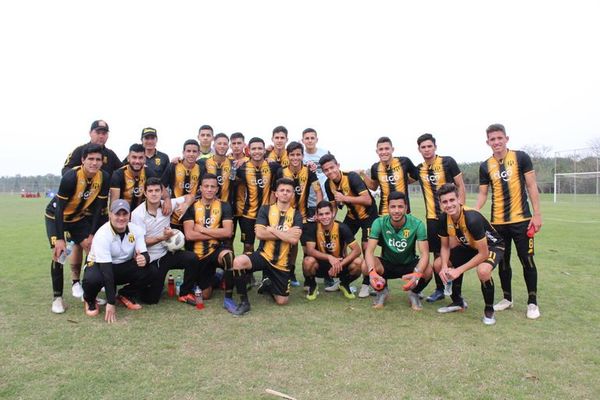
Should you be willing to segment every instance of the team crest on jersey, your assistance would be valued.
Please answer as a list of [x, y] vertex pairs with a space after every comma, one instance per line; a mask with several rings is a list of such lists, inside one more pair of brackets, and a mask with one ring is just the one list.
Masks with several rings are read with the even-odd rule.
[[128, 239], [129, 243], [134, 243], [135, 241], [135, 237], [133, 233], [131, 233], [128, 235]]
[[270, 174], [270, 168], [267, 166], [260, 168], [260, 170], [261, 174], [265, 175]]
[[215, 208], [216, 209], [213, 209], [211, 210], [211, 214], [216, 215], [220, 214], [219, 213], [219, 210]]
[[103, 158], [103, 164], [107, 164], [108, 162], [108, 158], [109, 157], [105, 156]]
[[410, 234], [410, 230], [408, 229], [404, 229], [403, 232], [403, 237], [405, 238], [409, 238]]
[[161, 159], [159, 158], [155, 158], [155, 164], [156, 166], [160, 166], [161, 164]]

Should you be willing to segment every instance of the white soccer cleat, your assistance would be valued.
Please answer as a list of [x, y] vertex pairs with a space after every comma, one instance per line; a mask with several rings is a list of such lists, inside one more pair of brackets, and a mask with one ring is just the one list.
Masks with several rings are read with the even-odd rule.
[[77, 282], [72, 285], [72, 293], [73, 297], [82, 299], [83, 297], [84, 292], [82, 286], [80, 282]]
[[482, 321], [485, 325], [492, 325], [496, 324], [496, 320], [495, 315], [492, 314], [490, 317], [488, 317], [484, 314]]
[[530, 303], [532, 304], [528, 304], [527, 310], [527, 314], [526, 314], [528, 319], [536, 319], [540, 317], [541, 316], [538, 305], [534, 304]]
[[339, 279], [335, 279], [333, 285], [325, 287], [324, 291], [325, 290], [327, 292], [332, 292], [339, 291], [340, 289], [340, 281]]
[[60, 314], [65, 312], [65, 306], [62, 297], [57, 297], [53, 300], [51, 310], [53, 313]]
[[513, 302], [506, 299], [502, 299], [502, 300], [493, 306], [494, 311], [501, 311], [512, 308], [513, 306]]
[[365, 298], [369, 297], [370, 293], [370, 285], [362, 284], [359, 292], [358, 295], [359, 298]]

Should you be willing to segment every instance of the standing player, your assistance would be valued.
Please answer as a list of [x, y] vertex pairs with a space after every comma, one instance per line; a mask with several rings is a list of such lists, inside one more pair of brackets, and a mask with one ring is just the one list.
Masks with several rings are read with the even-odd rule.
[[[201, 179], [201, 198], [189, 207], [183, 219], [184, 232], [187, 240], [193, 243], [193, 250], [199, 261], [199, 277], [198, 282], [205, 300], [212, 296], [212, 283], [217, 265], [226, 271], [226, 289], [224, 307], [232, 312], [236, 306], [232, 298], [233, 280], [232, 268], [233, 264], [233, 254], [231, 250], [225, 247], [223, 243], [229, 241], [233, 233], [231, 208], [229, 203], [222, 201], [216, 196], [219, 186], [217, 176], [211, 173], [205, 173]], [[195, 304], [195, 300], [191, 297], [190, 301]]]
[[[85, 270], [83, 280], [85, 313], [89, 316], [95, 316], [99, 314], [98, 304], [96, 302], [96, 297], [101, 288], [105, 287], [107, 302], [105, 313], [105, 320], [109, 323], [116, 322], [116, 299], [130, 310], [138, 310], [143, 307], [134, 300], [140, 290], [149, 283], [150, 275], [147, 266], [149, 259], [144, 238], [143, 228], [129, 222], [130, 218], [129, 204], [122, 199], [111, 202], [109, 217], [109, 221], [100, 228], [94, 237]], [[116, 294], [116, 286], [122, 284], [128, 284], [119, 290], [119, 295]]]
[[[424, 161], [417, 166], [418, 179], [422, 189], [423, 196], [425, 203], [429, 251], [433, 253], [434, 259], [434, 264], [439, 263], [440, 249], [440, 239], [437, 232], [439, 216], [442, 212], [437, 192], [442, 185], [446, 183], [454, 183], [458, 190], [458, 199], [461, 204], [465, 205], [465, 188], [462, 174], [456, 162], [452, 157], [446, 156], [440, 156], [436, 154], [437, 147], [435, 138], [431, 134], [427, 133], [422, 135], [417, 139], [418, 149], [423, 157]], [[426, 299], [429, 302], [434, 302], [444, 298], [444, 286], [438, 274], [435, 273], [436, 290]]]
[[208, 158], [212, 156], [213, 152], [212, 145], [213, 137], [214, 133], [212, 127], [209, 125], [203, 125], [199, 128], [198, 139], [200, 148], [198, 159]]
[[[493, 307], [497, 312], [513, 307], [511, 286], [512, 272], [510, 263], [511, 253], [511, 242], [514, 241], [518, 256], [523, 268], [523, 272], [528, 294], [527, 318], [536, 319], [540, 317], [539, 307], [537, 303], [537, 269], [534, 260], [534, 238], [527, 235], [531, 228], [533, 233], [540, 231], [542, 224], [542, 220], [536, 176], [530, 157], [524, 151], [514, 151], [507, 148], [508, 137], [504, 126], [500, 124], [492, 124], [487, 129], [487, 143], [492, 149], [494, 155], [480, 165], [480, 185], [476, 208], [480, 210], [484, 205], [487, 199], [488, 190], [491, 185], [492, 195], [491, 220], [492, 224], [504, 240], [506, 248], [504, 260], [500, 265], [499, 274], [504, 295], [504, 299]], [[529, 193], [533, 210], [533, 216], [530, 211], [527, 199]]]
[[229, 146], [229, 138], [223, 133], [218, 133], [214, 138], [214, 153], [211, 157], [205, 158], [201, 158], [198, 162], [201, 172], [201, 177], [206, 173], [214, 174], [217, 178], [218, 184], [218, 190], [216, 196], [222, 201], [231, 205], [232, 201], [233, 187], [231, 176], [232, 170], [232, 161], [226, 156]]
[[458, 201], [458, 190], [454, 184], [449, 183], [442, 186], [438, 192], [444, 213], [440, 215], [439, 233], [441, 240], [441, 264], [438, 272], [444, 283], [453, 281], [452, 296], [452, 303], [448, 306], [437, 309], [441, 313], [446, 313], [465, 310], [466, 306], [461, 294], [463, 275], [467, 271], [476, 267], [485, 304], [482, 322], [487, 325], [493, 325], [496, 321], [493, 308], [494, 292], [494, 283], [492, 277], [492, 271], [501, 262], [504, 255], [504, 244], [500, 235], [478, 211], [464, 207]]
[[[365, 251], [370, 228], [372, 223], [377, 217], [377, 210], [374, 200], [365, 183], [356, 172], [342, 172], [336, 159], [332, 154], [328, 154], [320, 158], [319, 164], [327, 178], [325, 185], [327, 197], [333, 202], [334, 209], [341, 208], [346, 204], [347, 212], [344, 222], [350, 229], [354, 236], [360, 228], [362, 232], [361, 240], [363, 251]], [[369, 296], [369, 278], [366, 274], [363, 279], [363, 283], [359, 292], [359, 297], [364, 298]]]
[[173, 269], [184, 269], [184, 276], [179, 295], [179, 300], [190, 304], [190, 297], [194, 298], [193, 288], [198, 276], [198, 262], [194, 253], [190, 251], [183, 251], [169, 252], [164, 242], [176, 233], [170, 228], [170, 215], [164, 213], [164, 203], [168, 201], [171, 205], [170, 209], [174, 210], [186, 203], [192, 203], [194, 196], [190, 194], [183, 197], [168, 199], [165, 195], [166, 191], [163, 187], [159, 178], [153, 177], [145, 181], [144, 190], [146, 200], [131, 213], [131, 221], [138, 226], [143, 227], [145, 232], [144, 237], [149, 256], [149, 263], [148, 267], [151, 278], [150, 284], [141, 290], [141, 299], [144, 303], [151, 304], [158, 303], [163, 290], [165, 278], [169, 271]]
[[236, 256], [233, 263], [235, 284], [242, 301], [232, 313], [237, 316], [241, 316], [251, 310], [247, 294], [246, 281], [246, 271], [261, 271], [266, 276], [258, 292], [270, 294], [278, 305], [288, 304], [290, 281], [288, 258], [291, 246], [297, 245], [302, 233], [302, 218], [300, 213], [291, 206], [291, 202], [294, 195], [294, 182], [286, 178], [281, 178], [275, 183], [275, 204], [261, 206], [256, 222], [256, 235], [260, 241], [258, 250], [249, 255], [244, 254]]
[[145, 160], [144, 147], [140, 144], [134, 144], [129, 147], [128, 161], [126, 165], [113, 172], [111, 179], [110, 197], [112, 201], [121, 198], [127, 201], [130, 205], [130, 209], [134, 209], [144, 201], [144, 187], [147, 179], [155, 176], [153, 172], [146, 166]]
[[[387, 280], [397, 278], [407, 281], [402, 290], [408, 291], [408, 298], [412, 309], [418, 311], [422, 309], [419, 293], [426, 287], [431, 277], [431, 268], [429, 264], [429, 252], [425, 228], [422, 222], [414, 216], [406, 213], [407, 204], [405, 193], [396, 191], [390, 194], [388, 200], [388, 214], [377, 218], [372, 224], [363, 266], [363, 273], [370, 275], [372, 283], [379, 281], [383, 278], [386, 282], [377, 292], [373, 307], [382, 309], [389, 292], [387, 285]], [[381, 257], [376, 257], [374, 253], [378, 245], [382, 247]], [[414, 252], [418, 248], [419, 256]]]
[[309, 232], [303, 234], [306, 242], [306, 249], [303, 264], [303, 269], [309, 289], [306, 296], [308, 300], [316, 299], [318, 292], [315, 277], [340, 277], [340, 289], [346, 298], [351, 299], [356, 298], [349, 287], [350, 283], [360, 276], [362, 262], [360, 245], [356, 241], [350, 229], [342, 223], [335, 221], [334, 216], [334, 209], [332, 203], [328, 201], [320, 201], [317, 206], [317, 222], [310, 225]]
[[145, 163], [149, 170], [154, 171], [154, 176], [161, 177], [168, 166], [169, 162], [169, 158], [167, 154], [157, 150], [156, 146], [157, 142], [157, 133], [156, 129], [149, 127], [142, 129], [141, 139], [145, 154]]
[[288, 133], [287, 129], [283, 126], [278, 126], [273, 129], [272, 138], [273, 148], [266, 157], [267, 160], [278, 163], [283, 167], [288, 167], [289, 161], [288, 154], [286, 150], [286, 146], [288, 139]]
[[246, 188], [241, 180], [235, 180], [237, 173], [237, 169], [246, 162], [250, 160], [249, 159], [245, 152], [246, 147], [244, 135], [240, 132], [235, 132], [230, 137], [230, 144], [231, 152], [228, 157], [232, 164], [231, 178], [233, 182], [232, 195], [232, 210], [234, 214], [233, 221], [233, 226], [232, 243], [236, 234], [236, 230], [238, 222], [243, 214], [246, 192]]
[[[89, 252], [93, 236], [97, 229], [99, 224], [101, 209], [106, 205], [109, 187], [109, 180], [108, 173], [100, 169], [102, 165], [102, 146], [93, 144], [89, 144], [81, 150], [81, 165], [68, 170], [61, 179], [57, 195], [51, 200], [46, 209], [45, 216], [46, 231], [53, 251], [51, 266], [51, 274], [54, 297], [51, 310], [55, 313], [64, 313], [65, 309], [62, 297], [63, 293], [63, 265], [59, 260], [66, 249], [66, 241], [73, 241], [77, 246], [82, 247]], [[79, 270], [77, 280], [73, 279], [73, 285], [79, 285]]]
[[366, 176], [363, 171], [361, 176], [365, 181], [369, 189], [374, 191], [381, 186], [381, 195], [379, 209], [379, 215], [387, 215], [388, 211], [388, 196], [394, 192], [403, 192], [406, 197], [406, 212], [410, 214], [410, 204], [408, 194], [408, 184], [417, 180], [415, 166], [409, 158], [405, 157], [393, 157], [394, 148], [389, 137], [380, 137], [377, 142], [376, 152], [379, 157], [380, 161], [372, 165], [370, 177]]
[[[200, 148], [198, 142], [192, 138], [184, 142], [183, 149], [183, 159], [175, 163], [170, 163], [163, 175], [161, 179], [164, 186], [170, 189], [172, 199], [190, 194], [195, 196], [198, 190], [200, 175], [200, 167], [196, 162]], [[171, 219], [171, 226], [182, 231], [182, 225], [179, 219], [188, 207], [179, 207], [180, 212], [173, 212]], [[170, 213], [170, 210], [166, 210], [165, 214]], [[170, 205], [166, 202], [164, 206]]]

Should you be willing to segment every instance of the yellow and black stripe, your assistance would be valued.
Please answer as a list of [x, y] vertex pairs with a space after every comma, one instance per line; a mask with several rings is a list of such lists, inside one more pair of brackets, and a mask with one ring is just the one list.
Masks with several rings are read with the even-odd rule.
[[452, 157], [442, 156], [436, 156], [432, 164], [424, 162], [417, 167], [419, 180], [422, 190], [425, 203], [426, 215], [426, 219], [437, 219], [442, 212], [437, 192], [442, 185], [453, 182], [455, 177], [462, 174], [456, 162]]
[[375, 202], [364, 182], [357, 173], [352, 171], [350, 172], [341, 172], [341, 180], [337, 183], [333, 182], [333, 180], [329, 179], [325, 182], [325, 187], [329, 200], [334, 199], [334, 191], [340, 191], [343, 195], [356, 197], [367, 191], [372, 200], [370, 206], [365, 206], [357, 204], [346, 204], [348, 210], [347, 217], [352, 220], [364, 220], [377, 217], [377, 209], [375, 205]]
[[292, 200], [292, 206], [298, 210], [301, 214], [304, 222], [307, 222], [308, 199], [311, 185], [319, 184], [317, 176], [312, 172], [311, 172], [307, 166], [302, 166], [300, 170], [296, 175], [289, 167], [280, 169], [278, 172], [278, 178], [285, 177], [283, 178], [288, 178], [294, 181], [294, 190], [295, 194]]
[[[260, 242], [258, 250], [263, 257], [275, 268], [284, 271], [289, 271], [288, 257], [290, 252], [291, 246], [290, 244], [281, 240], [264, 240]], [[301, 217], [297, 210], [292, 207], [282, 213], [276, 204], [264, 207], [268, 213], [266, 222], [271, 226], [284, 231], [296, 226], [301, 226]], [[259, 217], [257, 220], [257, 226], [261, 225], [266, 226], [263, 219]]]
[[232, 168], [231, 160], [227, 158], [222, 162], [220, 163], [215, 160], [214, 155], [212, 157], [200, 160], [201, 172], [201, 177], [205, 173], [210, 173], [217, 176], [218, 188], [217, 197], [223, 201], [228, 203], [232, 201], [233, 187], [231, 178]]
[[[222, 227], [223, 213], [223, 203], [219, 200], [215, 198], [207, 207], [200, 199], [193, 204], [194, 220], [195, 224], [201, 225], [206, 228], [213, 229]], [[194, 252], [200, 260], [205, 258], [214, 252], [220, 245], [220, 241], [215, 239], [211, 239], [209, 240], [199, 240], [194, 242], [193, 247]]]
[[241, 215], [247, 218], [256, 219], [257, 214], [260, 206], [269, 204], [271, 189], [274, 180], [277, 164], [263, 160], [259, 167], [255, 167], [252, 162], [247, 162], [238, 169], [238, 176], [246, 188], [246, 196], [245, 196]]
[[283, 150], [282, 154], [281, 155], [277, 155], [275, 151], [276, 150], [271, 150], [268, 154], [266, 158], [269, 161], [275, 162], [279, 164], [283, 168], [284, 168], [289, 166], [289, 156], [288, 158], [287, 150]]
[[483, 240], [487, 241], [488, 246], [498, 246], [503, 244], [503, 240], [499, 233], [495, 230], [486, 218], [478, 211], [467, 207], [461, 206], [461, 213], [457, 222], [454, 222], [450, 216], [446, 214], [441, 214], [439, 235], [443, 237], [451, 236], [455, 236], [458, 240], [461, 246], [468, 247], [477, 250], [476, 242]]
[[408, 190], [409, 178], [417, 179], [413, 176], [415, 168], [411, 160], [405, 157], [393, 157], [388, 166], [381, 162], [375, 163], [371, 168], [371, 178], [379, 183], [381, 190], [381, 196], [379, 208], [379, 215], [388, 215], [388, 198], [391, 193], [396, 192], [403, 192], [406, 196], [406, 212], [410, 214], [410, 204]]
[[128, 164], [114, 172], [111, 181], [111, 187], [120, 189], [120, 198], [126, 200], [130, 205], [132, 211], [145, 200], [144, 187], [146, 181], [148, 177], [153, 175], [146, 166], [143, 167], [138, 176], [134, 176], [134, 172]]

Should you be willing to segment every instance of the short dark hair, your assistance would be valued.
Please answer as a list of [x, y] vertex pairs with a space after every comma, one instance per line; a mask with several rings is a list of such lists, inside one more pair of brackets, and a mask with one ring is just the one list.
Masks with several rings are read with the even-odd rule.
[[132, 144], [129, 149], [129, 152], [137, 152], [135, 153], [141, 152], [145, 152], [145, 150], [142, 144], [136, 143], [134, 144]]
[[147, 179], [144, 184], [144, 190], [146, 190], [149, 186], [153, 186], [157, 185], [162, 187], [162, 183], [160, 178], [158, 177], [151, 177]]
[[199, 150], [200, 146], [197, 140], [193, 139], [189, 139], [185, 141], [183, 145], [183, 150], [185, 151], [186, 146], [189, 145], [194, 145], [198, 147]]
[[391, 146], [392, 144], [392, 142], [390, 138], [386, 136], [383, 136], [378, 139], [376, 144], [385, 143], [390, 143]]
[[419, 147], [421, 143], [425, 141], [430, 140], [433, 142], [434, 146], [436, 145], [436, 140], [433, 136], [433, 135], [429, 133], [425, 133], [418, 137], [417, 142], [417, 143]]
[[283, 126], [278, 126], [274, 128], [272, 134], [273, 135], [280, 132], [284, 133], [287, 138], [288, 134], [288, 130]]
[[441, 198], [441, 196], [451, 193], [455, 193], [458, 198], [458, 189], [454, 183], [447, 183], [445, 184], [444, 184], [439, 188], [437, 192], [438, 198]]
[[219, 133], [214, 136], [214, 141], [215, 141], [219, 138], [225, 138], [229, 143], [229, 137], [224, 133]]
[[317, 134], [317, 133], [315, 129], [311, 128], [307, 128], [305, 129], [304, 129], [302, 133], [302, 137], [304, 137], [305, 134], [310, 133], [315, 133], [316, 136]]
[[399, 191], [395, 191], [391, 193], [390, 193], [388, 197], [388, 204], [393, 200], [403, 200], [406, 204], [406, 196], [404, 192]]
[[200, 180], [200, 184], [202, 184], [204, 180], [211, 179], [218, 180], [217, 176], [214, 174], [210, 173], [206, 172], [208, 173], [203, 174]]
[[279, 178], [276, 182], [275, 186], [275, 190], [276, 190], [282, 185], [288, 185], [294, 187], [294, 182], [292, 179], [288, 178]]
[[326, 163], [331, 161], [335, 161], [333, 162], [337, 163], [337, 161], [334, 155], [330, 153], [329, 153], [327, 154], [326, 154], [319, 159], [319, 164], [321, 167]]
[[85, 145], [82, 150], [82, 159], [86, 159], [88, 155], [92, 153], [98, 153], [102, 154], [103, 149], [101, 145], [89, 143], [90, 144]]
[[202, 125], [199, 129], [199, 133], [202, 130], [210, 130], [212, 134], [214, 132], [212, 127], [209, 125]]
[[325, 200], [321, 200], [316, 206], [317, 211], [322, 208], [329, 208], [332, 212], [334, 211], [333, 204], [329, 201]]
[[287, 145], [286, 150], [288, 154], [295, 150], [300, 149], [303, 155], [304, 153], [304, 148], [302, 144], [298, 142], [294, 141], [292, 141]]
[[244, 135], [240, 132], [236, 132], [232, 134], [231, 133], [230, 140], [232, 140], [240, 138], [243, 140], [245, 140], [245, 139]]
[[254, 137], [252, 138], [251, 138], [248, 144], [249, 148], [253, 143], [259, 142], [257, 143], [262, 143], [263, 147], [265, 146], [265, 143], [263, 139], [258, 137]]
[[506, 131], [504, 125], [497, 123], [489, 126], [486, 130], [486, 135], [488, 135], [493, 132], [499, 131], [503, 132], [504, 135], [506, 135]]

